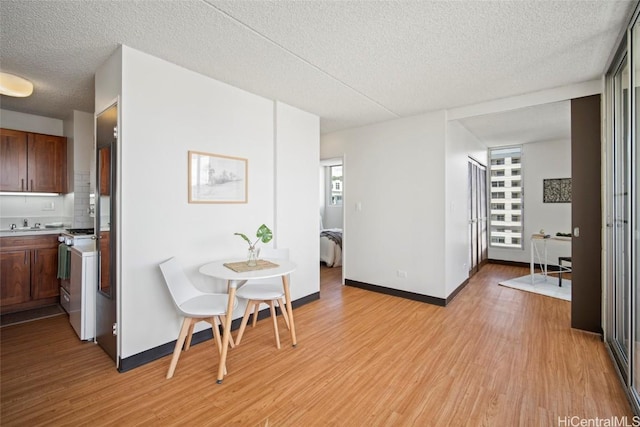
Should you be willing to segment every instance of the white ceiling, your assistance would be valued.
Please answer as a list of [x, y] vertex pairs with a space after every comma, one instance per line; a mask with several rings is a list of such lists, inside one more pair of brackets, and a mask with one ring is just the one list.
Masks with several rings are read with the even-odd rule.
[[[0, 70], [24, 76], [35, 83], [34, 94], [27, 99], [0, 97], [1, 108], [61, 119], [67, 118], [72, 110], [93, 111], [93, 74], [121, 43], [267, 98], [276, 99], [320, 116], [323, 133], [440, 109], [461, 106], [595, 79], [601, 76], [618, 37], [634, 5], [635, 1], [333, 1], [226, 1], [204, 0], [161, 1], [104, 0], [88, 1], [0, 0]], [[470, 119], [464, 125], [482, 127]]]

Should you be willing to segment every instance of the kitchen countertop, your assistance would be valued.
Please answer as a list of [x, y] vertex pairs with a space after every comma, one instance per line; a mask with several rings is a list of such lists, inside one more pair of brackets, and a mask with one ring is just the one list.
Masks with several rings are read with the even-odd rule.
[[59, 234], [66, 230], [66, 228], [62, 227], [60, 228], [50, 228], [30, 229], [26, 230], [22, 229], [8, 230], [0, 230], [0, 237], [10, 237], [31, 236], [46, 235], [55, 234]]

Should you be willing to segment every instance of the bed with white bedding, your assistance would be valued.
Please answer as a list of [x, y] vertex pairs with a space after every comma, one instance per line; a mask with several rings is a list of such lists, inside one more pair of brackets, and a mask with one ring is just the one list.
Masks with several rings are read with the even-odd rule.
[[320, 229], [320, 261], [325, 263], [329, 267], [338, 267], [342, 265], [342, 229], [338, 228], [334, 228], [330, 229]]

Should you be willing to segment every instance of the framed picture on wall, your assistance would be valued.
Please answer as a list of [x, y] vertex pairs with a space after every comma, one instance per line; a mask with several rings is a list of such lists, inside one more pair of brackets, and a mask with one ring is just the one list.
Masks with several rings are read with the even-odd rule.
[[188, 151], [188, 203], [247, 203], [248, 185], [248, 160], [243, 158], [193, 151]]
[[543, 179], [543, 203], [571, 203], [572, 195], [572, 191], [571, 178], [562, 178], [558, 179]]

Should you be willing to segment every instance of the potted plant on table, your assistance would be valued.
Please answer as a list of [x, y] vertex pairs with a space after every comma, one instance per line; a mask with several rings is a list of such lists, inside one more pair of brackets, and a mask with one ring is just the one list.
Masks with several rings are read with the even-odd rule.
[[243, 238], [249, 245], [248, 254], [248, 258], [247, 262], [248, 266], [256, 266], [259, 254], [259, 249], [256, 248], [256, 244], [259, 242], [267, 243], [272, 240], [273, 234], [271, 230], [263, 223], [257, 230], [256, 235], [257, 239], [253, 242], [245, 234], [241, 233], [234, 233], [234, 235], [237, 235]]

